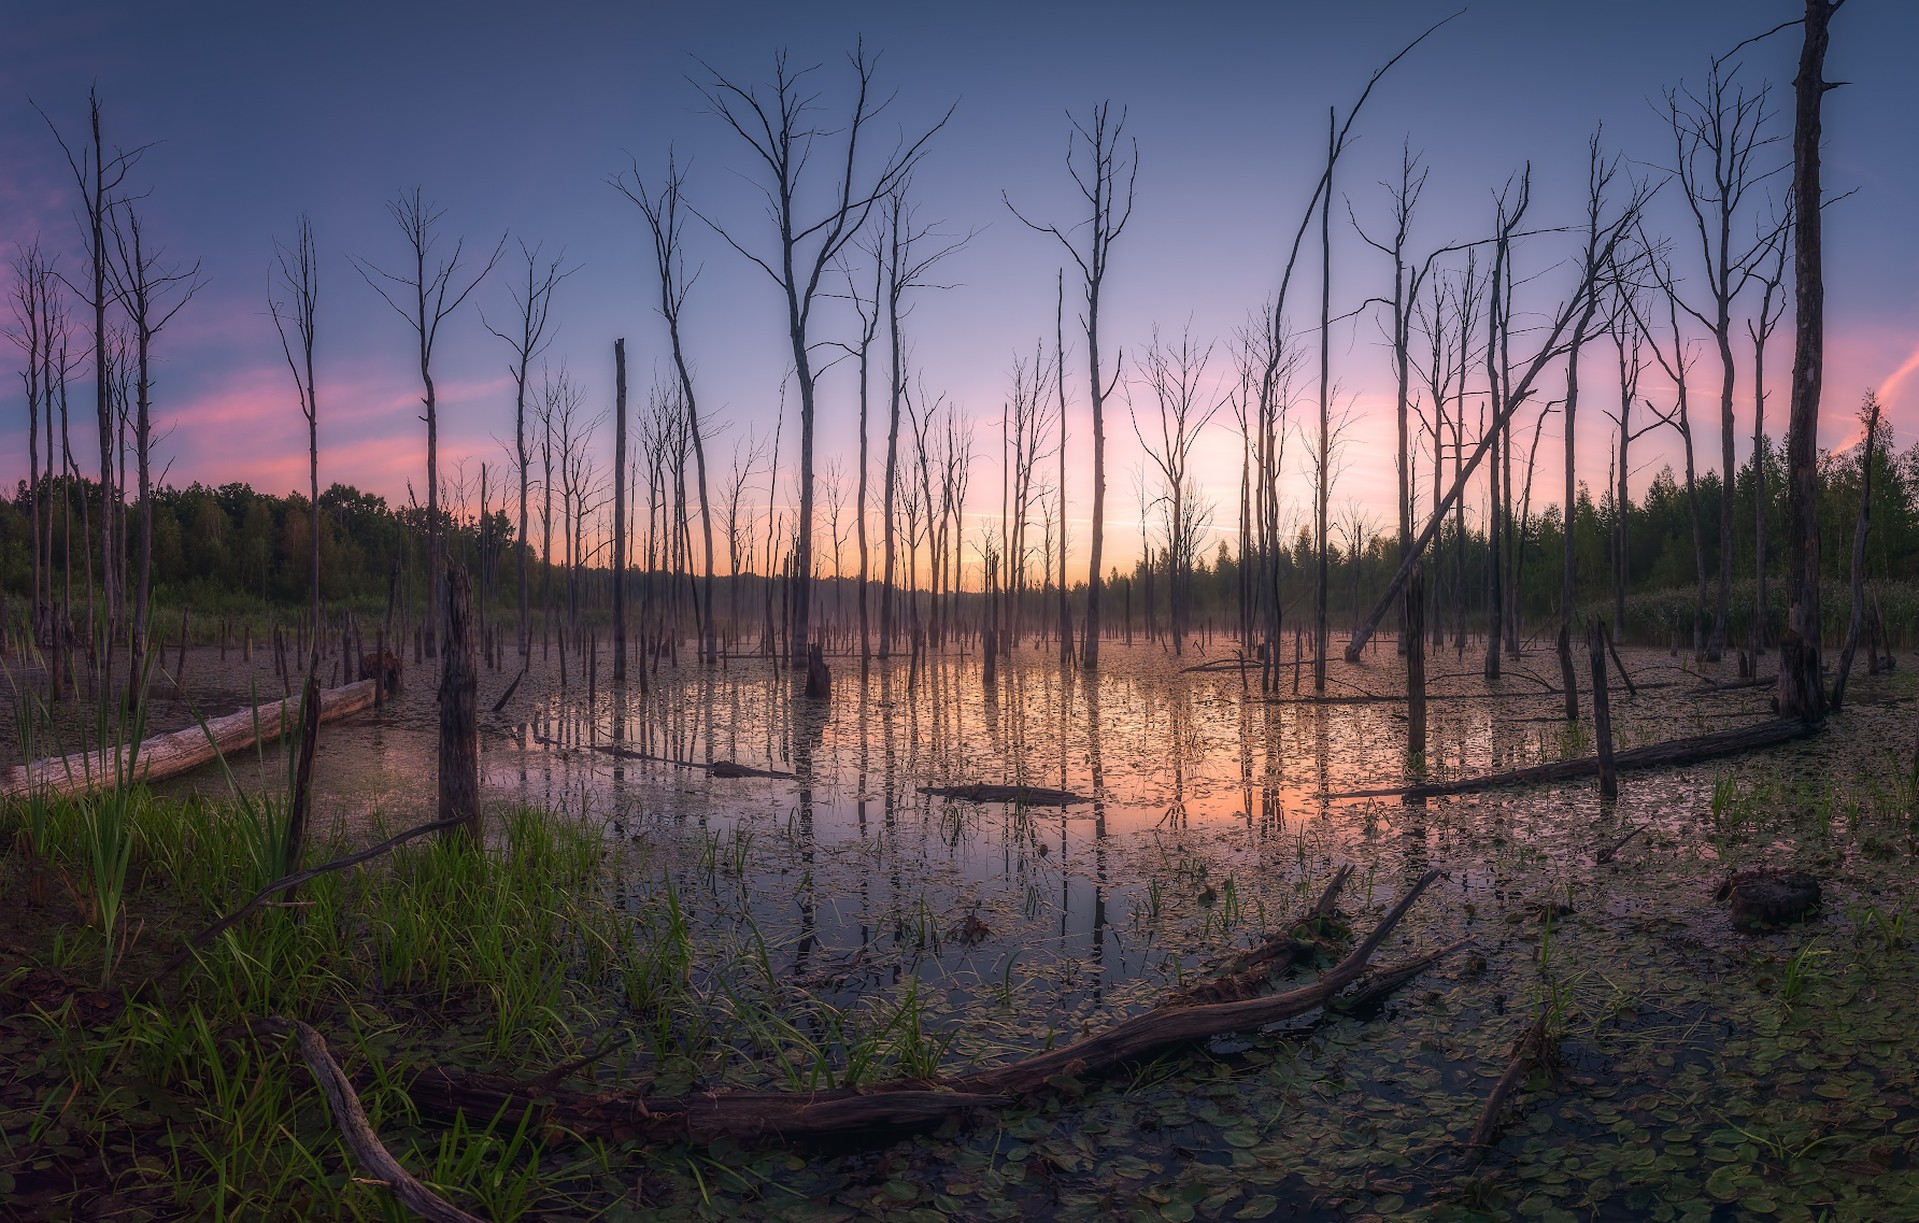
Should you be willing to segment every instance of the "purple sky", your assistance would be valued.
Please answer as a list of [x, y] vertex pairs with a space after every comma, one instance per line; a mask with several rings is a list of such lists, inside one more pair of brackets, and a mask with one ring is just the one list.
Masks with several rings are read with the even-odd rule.
[[[1067, 113], [1108, 97], [1127, 106], [1140, 157], [1136, 216], [1115, 248], [1101, 335], [1104, 349], [1141, 352], [1154, 327], [1224, 339], [1276, 286], [1287, 243], [1318, 169], [1326, 107], [1347, 107], [1371, 70], [1447, 9], [1406, 0], [1328, 5], [654, 5], [338, 4], [325, 6], [56, 4], [30, 0], [11, 9], [0, 75], [0, 245], [40, 240], [78, 268], [72, 180], [31, 99], [77, 137], [90, 83], [102, 91], [109, 144], [158, 143], [138, 169], [151, 234], [178, 260], [202, 259], [208, 285], [159, 341], [156, 394], [171, 482], [244, 480], [276, 492], [304, 486], [304, 429], [264, 304], [273, 242], [309, 211], [323, 252], [319, 358], [323, 482], [346, 481], [400, 500], [425, 463], [410, 335], [348, 265], [348, 254], [395, 267], [403, 247], [384, 203], [415, 183], [446, 209], [445, 233], [489, 250], [502, 233], [564, 251], [581, 270], [560, 289], [551, 361], [568, 363], [598, 406], [610, 400], [612, 338], [624, 335], [642, 388], [667, 359], [639, 213], [603, 181], [633, 158], [656, 176], [670, 141], [689, 168], [688, 197], [756, 248], [767, 239], [746, 147], [702, 107], [696, 57], [745, 82], [764, 81], [781, 46], [837, 101], [855, 37], [884, 52], [879, 79], [899, 94], [880, 130], [918, 129], [958, 102], [915, 182], [924, 216], [976, 237], [945, 267], [952, 289], [923, 296], [908, 323], [917, 368], [973, 415], [982, 452], [994, 454], [1012, 356], [1051, 330], [1057, 249], [1006, 213], [1002, 189], [1031, 217], [1078, 218], [1063, 164]], [[1338, 187], [1364, 221], [1384, 223], [1386, 178], [1407, 139], [1432, 169], [1413, 235], [1414, 250], [1480, 237], [1491, 223], [1491, 192], [1530, 158], [1539, 226], [1579, 220], [1586, 138], [1597, 123], [1640, 175], [1657, 176], [1671, 152], [1658, 105], [1663, 88], [1702, 77], [1710, 57], [1798, 12], [1790, 0], [1587, 4], [1477, 2], [1394, 71], [1369, 102]], [[1829, 76], [1852, 84], [1827, 96], [1827, 190], [1856, 193], [1828, 209], [1828, 363], [1822, 444], [1845, 444], [1861, 393], [1878, 386], [1902, 442], [1919, 423], [1919, 160], [1913, 147], [1919, 7], [1851, 4], [1835, 20]], [[786, 365], [783, 302], [763, 274], [695, 223], [688, 257], [704, 268], [688, 305], [688, 341], [720, 468], [748, 431], [770, 432]], [[436, 359], [443, 463], [502, 464], [513, 415], [505, 348], [480, 325], [511, 310], [498, 272], [447, 325]], [[1391, 386], [1377, 319], [1367, 315], [1334, 332], [1333, 376], [1355, 414], [1335, 503], [1366, 502], [1379, 526], [1391, 520]], [[1140, 458], [1120, 402], [1109, 429], [1109, 549], [1122, 564], [1137, 547], [1131, 471]], [[1549, 310], [1563, 285], [1573, 237], [1544, 235], [1521, 249], [1521, 309]], [[1593, 352], [1579, 428], [1584, 479], [1604, 481], [1610, 347]], [[1774, 82], [1775, 158], [1786, 159], [1795, 33], [1747, 49], [1745, 75]], [[1389, 264], [1337, 226], [1334, 312], [1386, 289]], [[1069, 513], [1088, 513], [1089, 434], [1082, 359], [1069, 355]], [[854, 387], [846, 364], [822, 380], [820, 459], [854, 454]], [[1222, 527], [1236, 516], [1238, 442], [1224, 416], [1202, 447]], [[25, 402], [10, 375], [0, 411], [0, 478], [25, 476]], [[1702, 467], [1717, 467], [1716, 357], [1701, 349], [1694, 420]], [[1780, 377], [1768, 419], [1784, 422], [1789, 321], [1768, 361]], [[973, 508], [998, 502], [998, 462], [982, 461], [973, 474]], [[1653, 215], [1654, 228], [1683, 236], [1678, 194], [1668, 188]], [[847, 315], [830, 304], [820, 310], [821, 338], [850, 338]], [[1742, 356], [1738, 455], [1749, 451], [1750, 411]], [[1305, 504], [1307, 468], [1293, 463], [1288, 488]], [[84, 429], [75, 452], [98, 453]]]

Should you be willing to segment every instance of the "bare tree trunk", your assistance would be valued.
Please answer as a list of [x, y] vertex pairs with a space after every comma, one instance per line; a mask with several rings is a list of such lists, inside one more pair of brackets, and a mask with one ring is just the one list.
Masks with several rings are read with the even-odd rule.
[[1408, 680], [1408, 753], [1416, 763], [1423, 764], [1426, 752], [1427, 718], [1424, 615], [1425, 611], [1425, 587], [1423, 559], [1416, 559], [1412, 573], [1406, 585], [1405, 600], [1405, 633]]
[[1319, 423], [1315, 498], [1316, 547], [1314, 609], [1315, 636], [1314, 693], [1325, 692], [1328, 640], [1329, 552], [1328, 521], [1331, 475], [1330, 372], [1330, 205], [1334, 165], [1339, 149], [1336, 113], [1329, 110], [1328, 152], [1321, 201], [1322, 288], [1319, 325]]
[[616, 372], [613, 553], [611, 561], [612, 642], [613, 646], [612, 677], [617, 684], [626, 680], [627, 653], [625, 600], [627, 548], [626, 478], [627, 390], [624, 338], [618, 338], [614, 344]]
[[1792, 183], [1794, 215], [1795, 341], [1791, 412], [1787, 443], [1788, 507], [1787, 539], [1788, 627], [1781, 644], [1776, 711], [1814, 723], [1825, 716], [1825, 696], [1821, 671], [1821, 614], [1818, 512], [1817, 427], [1823, 368], [1822, 191], [1820, 177], [1821, 103], [1830, 84], [1823, 79], [1829, 21], [1845, 0], [1806, 0], [1804, 37], [1795, 89], [1794, 167]]
[[[1869, 396], [1866, 407], [1867, 426], [1861, 461], [1861, 492], [1851, 559], [1851, 609], [1849, 627], [1831, 692], [1830, 709], [1835, 712], [1841, 709], [1856, 648], [1865, 625], [1866, 605], [1864, 586], [1865, 551], [1868, 534], [1871, 528], [1871, 499], [1874, 447], [1879, 432], [1880, 406], [1876, 398]], [[1873, 672], [1877, 670], [1876, 644], [1873, 648]]]
[[1753, 366], [1754, 419], [1753, 442], [1753, 483], [1755, 589], [1752, 643], [1756, 663], [1757, 652], [1770, 646], [1771, 638], [1767, 583], [1767, 564], [1769, 504], [1767, 494], [1767, 458], [1769, 449], [1764, 427], [1766, 394], [1765, 383], [1766, 346], [1785, 304], [1782, 297], [1776, 310], [1773, 304], [1784, 278], [1791, 216], [1790, 208], [1773, 238], [1775, 262], [1772, 272], [1763, 278], [1761, 304], [1754, 317], [1747, 324], [1754, 351]]
[[[1126, 120], [1125, 110], [1115, 119], [1109, 101], [1093, 106], [1087, 123], [1071, 120], [1077, 140], [1086, 142], [1089, 164], [1083, 169], [1073, 164], [1069, 142], [1068, 169], [1090, 207], [1086, 249], [1083, 253], [1069, 237], [1076, 230], [1063, 231], [1054, 225], [1038, 225], [1013, 210], [1016, 217], [1033, 229], [1054, 235], [1082, 270], [1086, 307], [1083, 319], [1088, 346], [1089, 391], [1093, 436], [1093, 496], [1087, 604], [1082, 643], [1082, 665], [1089, 670], [1097, 669], [1100, 638], [1105, 495], [1104, 405], [1120, 375], [1117, 361], [1111, 382], [1105, 378], [1099, 352], [1099, 308], [1111, 245], [1120, 235], [1131, 216], [1138, 159], [1137, 142], [1133, 142], [1130, 160], [1122, 157], [1119, 146]], [[1123, 173], [1127, 180], [1122, 201], [1118, 180]]]
[[479, 801], [477, 728], [477, 679], [472, 632], [471, 582], [465, 566], [449, 566], [444, 575], [445, 645], [440, 678], [440, 717], [438, 759], [438, 819], [464, 821], [462, 828], [474, 846], [482, 845], [484, 829]]
[[427, 432], [427, 569], [430, 604], [425, 623], [425, 650], [429, 659], [437, 653], [436, 635], [441, 615], [439, 574], [444, 546], [437, 455], [437, 395], [430, 365], [439, 325], [456, 310], [495, 266], [504, 248], [504, 233], [484, 266], [461, 289], [456, 287], [464, 240], [456, 242], [450, 257], [427, 270], [437, 238], [435, 231], [443, 210], [425, 202], [419, 186], [390, 202], [387, 209], [403, 233], [412, 262], [408, 272], [388, 273], [363, 260], [354, 260], [360, 275], [415, 332]]
[[1600, 795], [1603, 800], [1617, 799], [1618, 791], [1610, 717], [1605, 634], [1603, 625], [1596, 617], [1588, 627], [1587, 643], [1592, 681], [1593, 717], [1599, 772]]

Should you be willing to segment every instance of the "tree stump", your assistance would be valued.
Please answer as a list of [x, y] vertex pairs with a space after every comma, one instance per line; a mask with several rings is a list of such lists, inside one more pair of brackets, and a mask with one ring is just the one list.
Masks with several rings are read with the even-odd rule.
[[357, 674], [358, 680], [377, 680], [382, 693], [399, 693], [402, 671], [401, 659], [384, 647], [384, 638], [381, 634], [376, 652], [365, 653], [360, 657]]
[[822, 647], [817, 643], [809, 645], [807, 654], [805, 696], [811, 699], [828, 700], [831, 694], [831, 674], [823, 658]]
[[1820, 885], [1811, 874], [1800, 870], [1758, 870], [1734, 875], [1719, 890], [1718, 899], [1730, 902], [1733, 922], [1736, 928], [1749, 932], [1756, 932], [1774, 926], [1802, 920], [1820, 905], [1822, 895]]

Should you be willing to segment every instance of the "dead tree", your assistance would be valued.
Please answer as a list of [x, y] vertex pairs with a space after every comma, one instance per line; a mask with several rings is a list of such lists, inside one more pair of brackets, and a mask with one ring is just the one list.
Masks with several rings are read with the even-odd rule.
[[735, 442], [729, 481], [723, 493], [723, 507], [729, 564], [729, 631], [738, 639], [740, 621], [739, 600], [746, 565], [750, 564], [753, 550], [750, 522], [742, 526], [740, 512], [747, 485], [751, 482], [753, 471], [763, 457], [763, 444], [750, 435], [744, 442], [745, 452], [742, 457], [740, 440]]
[[[1697, 586], [1691, 645], [1695, 655], [1706, 657], [1708, 580], [1689, 407], [1689, 374], [1693, 360], [1679, 321], [1677, 294], [1670, 266], [1664, 263], [1662, 253], [1641, 237], [1646, 252], [1645, 261], [1666, 300], [1668, 328], [1673, 350], [1668, 354], [1644, 315], [1635, 319], [1662, 371], [1673, 385], [1675, 394], [1674, 409], [1669, 417], [1682, 440], [1686, 489], [1693, 544]], [[1628, 294], [1625, 299], [1629, 309], [1638, 309], [1635, 295]]]
[[1028, 555], [1027, 532], [1040, 492], [1035, 480], [1035, 468], [1048, 456], [1047, 445], [1053, 431], [1051, 384], [1058, 378], [1041, 341], [1036, 343], [1030, 363], [1015, 356], [1011, 393], [1005, 406], [1009, 417], [1010, 465], [1013, 513], [1008, 554], [1010, 609], [1010, 644], [1023, 634]]
[[[1564, 453], [1563, 548], [1560, 620], [1557, 648], [1564, 692], [1564, 710], [1568, 722], [1578, 720], [1579, 706], [1572, 637], [1577, 593], [1576, 501], [1576, 424], [1579, 393], [1579, 360], [1599, 305], [1599, 293], [1587, 293], [1585, 305], [1574, 325], [1567, 347], [1566, 388], [1564, 403]], [[1592, 263], [1599, 256], [1605, 193], [1620, 164], [1616, 158], [1608, 162], [1602, 155], [1597, 132], [1589, 142], [1586, 243], [1581, 262], [1585, 278], [1597, 284], [1604, 272]]]
[[1796, 79], [1792, 190], [1794, 215], [1795, 341], [1791, 413], [1787, 443], [1788, 495], [1787, 549], [1788, 624], [1781, 643], [1776, 712], [1813, 723], [1823, 719], [1826, 704], [1821, 667], [1821, 607], [1819, 566], [1817, 428], [1823, 369], [1822, 193], [1820, 168], [1821, 106], [1824, 93], [1835, 85], [1823, 79], [1830, 20], [1846, 0], [1806, 0], [1801, 55]]
[[877, 238], [868, 253], [872, 256], [874, 281], [871, 298], [861, 297], [849, 266], [842, 260], [841, 269], [847, 283], [847, 296], [860, 320], [859, 341], [854, 345], [842, 345], [857, 359], [859, 398], [858, 446], [854, 520], [858, 561], [856, 590], [860, 656], [864, 662], [872, 653], [869, 591], [871, 552], [868, 537], [869, 422], [871, 399], [871, 357], [881, 317], [881, 304], [886, 265], [884, 243]]
[[627, 394], [626, 363], [624, 339], [619, 337], [614, 344], [616, 387], [614, 415], [615, 455], [613, 465], [614, 498], [613, 521], [613, 552], [611, 560], [612, 644], [613, 648], [612, 677], [616, 683], [625, 681], [627, 653], [625, 594], [628, 556], [627, 533]]
[[[300, 410], [309, 430], [309, 560], [310, 616], [313, 644], [309, 659], [301, 716], [302, 740], [289, 814], [282, 872], [300, 871], [320, 711], [318, 677], [319, 642], [322, 626], [320, 572], [320, 537], [316, 387], [314, 373], [314, 353], [318, 292], [318, 254], [310, 217], [301, 214], [293, 249], [275, 242], [277, 267], [282, 289], [291, 297], [285, 304], [269, 295], [269, 307], [295, 387]], [[346, 659], [342, 657], [343, 679], [350, 676]]]
[[1161, 500], [1166, 509], [1169, 627], [1175, 655], [1181, 654], [1190, 619], [1191, 574], [1198, 548], [1199, 516], [1193, 513], [1194, 482], [1191, 465], [1200, 435], [1226, 401], [1208, 395], [1207, 371], [1214, 345], [1199, 345], [1187, 327], [1176, 348], [1162, 343], [1156, 329], [1146, 356], [1135, 361], [1138, 375], [1152, 393], [1157, 414], [1151, 438], [1140, 426], [1138, 413], [1128, 396], [1129, 415], [1139, 443], [1162, 479]]
[[[1851, 554], [1851, 608], [1848, 631], [1832, 686], [1829, 708], [1835, 712], [1842, 708], [1854, 655], [1865, 625], [1866, 609], [1864, 578], [1867, 538], [1871, 528], [1871, 497], [1875, 443], [1881, 439], [1881, 407], [1875, 395], [1869, 391], [1859, 413], [1865, 424], [1865, 435], [1861, 445], [1859, 507]], [[1873, 646], [1875, 673], [1877, 668], [1876, 642]]]
[[[52, 434], [54, 407], [53, 353], [64, 327], [55, 259], [44, 254], [37, 240], [14, 258], [13, 309], [18, 328], [8, 335], [21, 350], [25, 364], [20, 372], [28, 410], [28, 509], [30, 536], [30, 582], [29, 617], [31, 641], [45, 649], [53, 646], [52, 579], [52, 508], [48, 501], [55, 461]], [[43, 408], [46, 421], [46, 473], [43, 477], [40, 462], [41, 417]]]
[[902, 406], [907, 396], [907, 351], [902, 324], [908, 313], [907, 296], [914, 289], [938, 287], [927, 279], [933, 266], [962, 247], [965, 239], [944, 245], [932, 226], [918, 224], [908, 197], [910, 182], [902, 182], [886, 196], [882, 210], [884, 246], [876, 239], [872, 256], [885, 264], [884, 282], [890, 346], [889, 419], [886, 464], [883, 479], [881, 515], [884, 553], [880, 613], [880, 657], [889, 657], [896, 626], [895, 587], [899, 568], [895, 530], [895, 503], [899, 493], [899, 428]]
[[[90, 277], [90, 290], [68, 284], [94, 313], [93, 348], [100, 457], [100, 545], [102, 561], [101, 584], [111, 642], [124, 613], [124, 593], [116, 564], [116, 541], [122, 532], [119, 519], [120, 488], [114, 477], [113, 458], [115, 433], [109, 370], [111, 346], [106, 315], [111, 295], [108, 286], [110, 258], [109, 235], [112, 214], [123, 200], [126, 177], [152, 145], [108, 153], [103, 145], [101, 107], [97, 91], [89, 89], [89, 141], [74, 149], [44, 112], [36, 107], [60, 146], [79, 190], [79, 219]], [[87, 584], [90, 605], [92, 583]]]
[[1630, 580], [1628, 540], [1629, 484], [1631, 473], [1630, 448], [1633, 442], [1661, 427], [1677, 427], [1674, 416], [1661, 414], [1647, 401], [1653, 420], [1635, 429], [1631, 421], [1643, 365], [1643, 337], [1636, 320], [1636, 310], [1623, 299], [1635, 289], [1616, 276], [1614, 285], [1615, 303], [1608, 325], [1616, 350], [1620, 399], [1618, 414], [1608, 413], [1617, 428], [1618, 445], [1612, 462], [1613, 563], [1614, 634], [1623, 638], [1625, 631], [1625, 599]]
[[[1544, 335], [1531, 361], [1509, 391], [1503, 387], [1493, 421], [1467, 461], [1459, 469], [1441, 505], [1414, 543], [1414, 551], [1423, 551], [1437, 533], [1447, 511], [1459, 500], [1467, 481], [1493, 445], [1495, 435], [1530, 394], [1540, 374], [1552, 360], [1563, 352], [1563, 338], [1572, 322], [1583, 309], [1585, 296], [1601, 288], [1583, 276], [1542, 329]], [[1595, 267], [1609, 267], [1619, 246], [1631, 232], [1652, 190], [1637, 185], [1627, 201], [1605, 226]], [[1404, 559], [1376, 603], [1348, 643], [1346, 654], [1349, 661], [1356, 660], [1387, 610], [1399, 596], [1411, 568]]]
[[949, 398], [945, 403], [944, 426], [938, 452], [940, 479], [936, 547], [943, 576], [938, 580], [946, 595], [947, 609], [935, 608], [935, 633], [943, 644], [962, 587], [959, 554], [963, 530], [964, 511], [974, 454], [974, 434], [971, 420], [962, 418]]
[[440, 483], [437, 450], [437, 397], [430, 364], [441, 324], [454, 313], [499, 261], [507, 237], [503, 234], [482, 268], [460, 287], [464, 238], [456, 240], [450, 256], [442, 260], [433, 253], [438, 241], [437, 227], [445, 211], [424, 201], [422, 188], [417, 187], [387, 203], [388, 212], [401, 230], [411, 265], [398, 273], [387, 272], [364, 258], [353, 257], [353, 265], [366, 282], [415, 332], [427, 436], [427, 574], [431, 597], [423, 634], [427, 657], [435, 657], [438, 626], [442, 617], [441, 555], [444, 545], [439, 498]]
[[1129, 141], [1130, 155], [1121, 151], [1126, 115], [1124, 107], [1115, 117], [1110, 100], [1094, 105], [1086, 121], [1071, 116], [1066, 168], [1090, 208], [1083, 239], [1075, 238], [1082, 226], [1041, 225], [1023, 216], [1002, 193], [1008, 209], [1029, 228], [1055, 236], [1081, 271], [1085, 308], [1080, 320], [1087, 339], [1089, 382], [1093, 437], [1093, 497], [1086, 612], [1083, 632], [1082, 665], [1089, 670], [1097, 669], [1100, 631], [1105, 494], [1104, 404], [1119, 378], [1124, 359], [1116, 357], [1111, 378], [1106, 377], [1099, 353], [1099, 306], [1113, 242], [1121, 235], [1132, 213], [1138, 160], [1137, 140]]
[[1770, 451], [1765, 429], [1765, 372], [1767, 344], [1785, 309], [1785, 296], [1779, 292], [1785, 277], [1792, 214], [1789, 195], [1784, 215], [1770, 233], [1768, 251], [1772, 266], [1759, 274], [1761, 293], [1759, 307], [1746, 324], [1753, 349], [1753, 393], [1754, 397], [1753, 476], [1755, 587], [1754, 599], [1753, 646], [1754, 656], [1771, 642], [1767, 584], [1768, 519], [1767, 462]]
[[564, 253], [543, 262], [541, 245], [529, 249], [523, 240], [520, 247], [525, 264], [525, 282], [516, 284], [511, 292], [519, 326], [513, 334], [491, 326], [482, 311], [482, 322], [489, 332], [509, 345], [512, 355], [508, 369], [515, 386], [515, 435], [513, 453], [519, 485], [518, 549], [519, 611], [519, 650], [523, 659], [531, 657], [529, 512], [528, 503], [532, 452], [527, 433], [528, 382], [532, 363], [551, 344], [548, 329], [553, 295], [558, 285], [578, 268], [564, 268]]
[[1722, 469], [1717, 593], [1704, 655], [1711, 661], [1720, 658], [1726, 643], [1733, 547], [1735, 365], [1732, 308], [1766, 251], [1764, 233], [1744, 243], [1733, 234], [1748, 192], [1772, 173], [1755, 164], [1757, 158], [1776, 138], [1766, 134], [1769, 89], [1763, 84], [1749, 93], [1737, 79], [1738, 68], [1722, 71], [1723, 61], [1715, 59], [1699, 94], [1683, 88], [1666, 93], [1667, 118], [1673, 141], [1674, 173], [1694, 222], [1708, 303], [1701, 309], [1674, 292], [1678, 305], [1711, 333], [1719, 358]]
[[[1284, 383], [1280, 367], [1289, 360], [1285, 312], [1288, 292], [1304, 237], [1316, 209], [1321, 221], [1322, 268], [1320, 389], [1321, 393], [1321, 442], [1318, 466], [1323, 477], [1330, 462], [1331, 427], [1329, 418], [1330, 386], [1328, 335], [1330, 320], [1330, 208], [1334, 171], [1349, 139], [1353, 125], [1376, 85], [1398, 62], [1452, 18], [1448, 17], [1428, 28], [1374, 72], [1342, 123], [1335, 112], [1329, 112], [1329, 137], [1327, 161], [1312, 196], [1302, 214], [1277, 293], [1270, 304], [1266, 334], [1261, 344], [1266, 360], [1260, 384], [1262, 396], [1272, 397]], [[1316, 515], [1319, 538], [1319, 593], [1315, 595], [1320, 647], [1315, 662], [1316, 686], [1323, 690], [1325, 626], [1324, 593], [1326, 570], [1325, 535], [1326, 525], [1325, 488], [1322, 488]], [[1278, 601], [1278, 551], [1269, 560], [1272, 609], [1268, 654], [1277, 647]], [[1348, 659], [1356, 659], [1362, 642], [1349, 643]], [[1268, 474], [1277, 483], [1277, 468]], [[1397, 585], [1387, 600], [1397, 594]]]
[[438, 820], [461, 822], [448, 828], [462, 830], [476, 848], [483, 843], [484, 827], [479, 804], [477, 674], [472, 626], [471, 583], [465, 566], [449, 566], [444, 574], [446, 621], [446, 651], [441, 670], [438, 763]]
[[[1397, 544], [1402, 557], [1411, 543], [1411, 441], [1409, 427], [1412, 364], [1410, 348], [1414, 304], [1421, 287], [1408, 262], [1407, 247], [1412, 217], [1428, 173], [1407, 145], [1403, 145], [1398, 183], [1391, 187], [1393, 234], [1389, 243], [1369, 237], [1354, 217], [1354, 228], [1366, 243], [1391, 258], [1393, 266], [1390, 339], [1395, 380], [1397, 507]], [[1406, 649], [1403, 619], [1400, 650]], [[1433, 263], [1429, 259], [1425, 266], [1429, 271]]]
[[[127, 700], [130, 709], [141, 703], [145, 657], [148, 643], [153, 551], [151, 353], [156, 337], [201, 288], [198, 261], [186, 268], [162, 267], [162, 251], [146, 247], [142, 220], [130, 203], [121, 203], [110, 216], [114, 248], [109, 270], [114, 294], [126, 314], [135, 345], [134, 404], [135, 408], [134, 439], [140, 502], [140, 542], [138, 577], [131, 623]], [[317, 515], [317, 500], [308, 512]], [[315, 649], [319, 646], [316, 618]], [[317, 518], [311, 524], [317, 534]]]
[[1510, 547], [1511, 514], [1501, 498], [1502, 465], [1506, 488], [1506, 503], [1510, 503], [1510, 421], [1524, 397], [1513, 394], [1510, 349], [1513, 288], [1512, 243], [1530, 203], [1530, 163], [1519, 178], [1517, 199], [1509, 202], [1510, 185], [1497, 198], [1493, 269], [1488, 284], [1487, 339], [1485, 353], [1491, 422], [1486, 437], [1492, 448], [1492, 461], [1488, 466], [1488, 605], [1489, 623], [1483, 673], [1488, 680], [1498, 679], [1501, 672], [1500, 654], [1507, 612], [1503, 550]]
[[1054, 357], [1054, 373], [1057, 392], [1059, 433], [1056, 453], [1058, 462], [1057, 507], [1058, 533], [1058, 624], [1059, 656], [1062, 664], [1070, 663], [1074, 655], [1072, 623], [1067, 575], [1068, 541], [1066, 495], [1067, 391], [1064, 377], [1063, 310], [1063, 267], [1056, 277], [1056, 341]]
[[555, 427], [564, 418], [578, 411], [580, 394], [563, 365], [557, 373], [543, 368], [541, 395], [535, 407], [541, 430], [540, 450], [542, 469], [542, 631], [543, 642], [549, 642], [554, 611], [553, 596], [553, 499], [554, 493]]
[[[844, 122], [831, 130], [813, 125], [819, 95], [806, 92], [812, 68], [791, 70], [784, 52], [775, 56], [772, 96], [736, 83], [708, 66], [709, 81], [701, 90], [711, 108], [750, 148], [762, 167], [777, 233], [777, 253], [765, 258], [750, 251], [728, 231], [699, 214], [723, 240], [767, 274], [781, 289], [787, 305], [788, 331], [800, 399], [799, 509], [795, 537], [797, 587], [786, 653], [789, 666], [803, 667], [810, 638], [810, 582], [813, 540], [815, 389], [812, 312], [824, 273], [864, 225], [875, 204], [902, 184], [946, 120], [945, 116], [913, 140], [901, 140], [875, 170], [862, 167], [861, 140], [888, 102], [870, 95], [877, 57], [867, 57], [861, 42], [849, 58], [855, 94]], [[804, 198], [808, 164], [829, 165], [835, 184], [818, 209], [809, 210]], [[828, 141], [838, 146], [827, 155]]]
[[704, 439], [690, 366], [682, 338], [681, 322], [686, 299], [699, 270], [686, 271], [682, 239], [681, 194], [685, 179], [670, 149], [666, 174], [657, 192], [648, 192], [635, 160], [630, 167], [631, 186], [623, 176], [612, 179], [612, 185], [642, 210], [652, 238], [659, 289], [659, 309], [667, 327], [680, 396], [684, 401], [694, 460], [703, 546], [703, 594], [700, 600], [700, 660], [709, 665], [717, 662], [717, 630], [714, 617], [715, 557]]
[[318, 257], [310, 218], [303, 213], [297, 224], [295, 245], [290, 249], [276, 241], [276, 259], [281, 289], [291, 298], [285, 303], [269, 295], [269, 307], [295, 387], [299, 408], [308, 427], [311, 527], [309, 544], [310, 620], [316, 643], [321, 626], [317, 413], [313, 359], [318, 295]]

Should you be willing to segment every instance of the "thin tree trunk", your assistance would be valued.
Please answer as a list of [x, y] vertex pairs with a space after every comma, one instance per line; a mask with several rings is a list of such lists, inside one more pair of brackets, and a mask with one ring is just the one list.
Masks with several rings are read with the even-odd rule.
[[614, 341], [616, 373], [613, 549], [611, 561], [612, 642], [613, 646], [612, 677], [617, 684], [626, 680], [627, 655], [625, 598], [627, 546], [626, 479], [627, 389], [624, 338]]
[[449, 566], [444, 576], [445, 648], [441, 666], [438, 765], [438, 819], [463, 821], [462, 828], [474, 846], [482, 845], [484, 829], [479, 803], [477, 678], [472, 631], [471, 583], [465, 566]]

